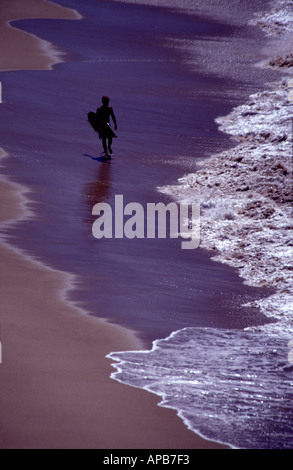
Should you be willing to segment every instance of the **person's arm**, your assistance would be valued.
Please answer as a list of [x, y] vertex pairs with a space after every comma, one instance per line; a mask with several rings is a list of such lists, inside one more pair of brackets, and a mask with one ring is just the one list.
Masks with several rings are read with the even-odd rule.
[[111, 112], [110, 114], [112, 118], [115, 128], [116, 131], [117, 129], [117, 125], [116, 118], [114, 114], [113, 108], [111, 108]]

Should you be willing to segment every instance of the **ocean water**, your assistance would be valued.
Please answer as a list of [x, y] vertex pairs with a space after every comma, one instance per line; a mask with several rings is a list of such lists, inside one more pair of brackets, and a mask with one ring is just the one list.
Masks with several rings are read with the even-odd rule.
[[[292, 262], [292, 244], [288, 230], [292, 220], [287, 208], [276, 208], [276, 213], [269, 230], [264, 226], [252, 230], [251, 241], [252, 259], [262, 243], [262, 256], [259, 261], [252, 260], [243, 265], [237, 246], [245, 232], [235, 231], [236, 217], [231, 215], [242, 200], [218, 199], [209, 195], [206, 206], [207, 210], [203, 222], [204, 231], [210, 234], [206, 247], [216, 245], [219, 250], [215, 260], [242, 268], [241, 273], [247, 284], [256, 285], [264, 284], [275, 286], [275, 294], [258, 302], [259, 308], [275, 321], [264, 326], [232, 330], [217, 328], [184, 328], [174, 332], [166, 338], [155, 341], [151, 350], [131, 352], [112, 352], [108, 357], [114, 360], [113, 367], [117, 370], [111, 376], [120, 382], [145, 389], [161, 397], [160, 406], [174, 408], [188, 428], [212, 440], [222, 442], [236, 448], [257, 449], [291, 449], [293, 445], [293, 382], [292, 339], [293, 335], [292, 316], [292, 280], [291, 271], [286, 271]], [[224, 131], [233, 135], [244, 135], [250, 132], [273, 132], [271, 140], [275, 143], [276, 135], [287, 133], [290, 137], [290, 103], [286, 102], [288, 91], [287, 81], [276, 85], [276, 90], [260, 93], [249, 97], [255, 106], [256, 113], [245, 104], [237, 106], [232, 114], [218, 119]], [[235, 52], [239, 46], [237, 39], [233, 41], [230, 50], [230, 59], [235, 67], [230, 71], [227, 62], [227, 49], [222, 50], [220, 40], [210, 49], [206, 44], [202, 53], [198, 51], [199, 40], [185, 40], [175, 39], [172, 46], [182, 49], [188, 67], [197, 67], [201, 57], [206, 73], [234, 77], [240, 74], [253, 74], [253, 68], [245, 69], [242, 63], [235, 62]], [[256, 8], [261, 6], [255, 2], [256, 14], [250, 23], [260, 19], [265, 30], [277, 29], [274, 19], [286, 30], [293, 21], [288, 14], [289, 2], [261, 5], [268, 8], [266, 16]], [[198, 202], [200, 192], [192, 189], [197, 184], [197, 175], [180, 178], [178, 185], [158, 188], [161, 192], [169, 195], [179, 202]], [[263, 146], [243, 146], [241, 156], [250, 152], [255, 163], [266, 151], [273, 159], [277, 157], [290, 167], [290, 151], [293, 142], [288, 139], [277, 148], [271, 145]], [[172, 8], [187, 8], [191, 12], [195, 7], [195, 2], [174, 2]], [[214, 183], [220, 173], [210, 169], [208, 183]], [[238, 10], [239, 15], [231, 15], [232, 22], [245, 21], [245, 16]], [[269, 271], [271, 266], [270, 282], [264, 282], [264, 264]], [[229, 212], [234, 229], [230, 229], [225, 214]], [[276, 243], [273, 258], [271, 254], [272, 242]], [[225, 92], [232, 95], [236, 92], [232, 87]], [[226, 233], [225, 239], [222, 245], [218, 238]], [[253, 117], [243, 118], [247, 109]], [[275, 265], [272, 259], [280, 253]], [[273, 234], [271, 239], [270, 230], [275, 223]], [[228, 13], [221, 10], [221, 19]], [[248, 47], [243, 53], [252, 54]], [[235, 247], [239, 253], [234, 260]], [[214, 2], [214, 7], [219, 7], [219, 2]], [[260, 59], [256, 53], [255, 64]], [[244, 217], [239, 226], [246, 223]], [[216, 164], [211, 158], [211, 165]], [[272, 82], [275, 77], [272, 71]]]
[[[93, 205], [101, 201], [112, 203], [115, 194], [123, 194], [126, 202], [157, 202], [165, 199], [157, 188], [174, 184], [182, 174], [193, 170], [197, 160], [231, 145], [229, 138], [219, 131], [215, 118], [241, 103], [278, 72], [249, 68], [254, 60], [255, 41], [265, 45], [264, 36], [248, 23], [254, 12], [268, 6], [270, 2], [254, 0], [240, 1], [173, 1], [164, 6], [161, 2], [135, 2], [60, 0], [60, 4], [78, 9], [85, 17], [80, 23], [26, 20], [18, 25], [50, 41], [68, 53], [67, 62], [56, 66], [53, 72], [15, 72], [2, 74], [4, 104], [1, 108], [3, 135], [0, 143], [13, 155], [3, 171], [12, 178], [28, 186], [34, 218], [17, 225], [5, 233], [9, 240], [33, 256], [59, 269], [76, 274], [75, 290], [70, 293], [72, 299], [89, 312], [134, 329], [152, 349], [146, 351], [111, 353], [116, 370], [111, 377], [126, 384], [147, 389], [162, 396], [162, 404], [176, 409], [187, 426], [207, 437], [237, 447], [292, 447], [292, 371], [288, 331], [265, 333], [260, 327], [274, 324], [257, 308], [244, 305], [269, 293], [264, 290], [243, 284], [236, 271], [221, 263], [215, 263], [203, 249], [187, 254], [172, 240], [94, 240], [91, 234]], [[107, 165], [101, 163], [101, 148], [86, 121], [86, 112], [98, 105], [102, 94], [109, 94], [118, 120], [118, 138], [114, 145], [114, 161]]]

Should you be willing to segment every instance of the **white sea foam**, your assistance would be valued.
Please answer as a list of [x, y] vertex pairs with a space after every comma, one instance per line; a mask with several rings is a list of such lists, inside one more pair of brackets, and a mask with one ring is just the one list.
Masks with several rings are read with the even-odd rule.
[[248, 23], [261, 27], [269, 36], [274, 35], [279, 36], [293, 30], [293, 19], [292, 10], [293, 4], [292, 0], [279, 0], [271, 3], [272, 7], [269, 11], [265, 12], [261, 12], [255, 13], [254, 18]]
[[124, 352], [112, 353], [108, 356], [119, 364], [113, 364], [117, 371], [111, 375], [117, 380], [149, 391], [163, 398], [159, 405], [177, 410], [178, 414], [184, 421], [188, 428], [211, 440], [222, 442], [238, 448], [292, 448], [293, 440], [292, 430], [293, 366], [287, 363], [288, 346], [284, 338], [252, 332], [225, 330], [209, 328], [187, 328], [174, 333], [164, 340], [156, 341], [151, 351]]

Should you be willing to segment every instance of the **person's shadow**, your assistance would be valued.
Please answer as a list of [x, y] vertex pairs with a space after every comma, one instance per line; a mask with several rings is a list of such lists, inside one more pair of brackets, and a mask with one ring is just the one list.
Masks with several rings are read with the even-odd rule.
[[110, 163], [111, 161], [111, 159], [107, 160], [105, 160], [105, 158], [104, 154], [97, 157], [95, 157], [91, 155], [87, 154], [83, 154], [83, 156], [90, 158], [95, 161], [97, 161], [105, 163]]

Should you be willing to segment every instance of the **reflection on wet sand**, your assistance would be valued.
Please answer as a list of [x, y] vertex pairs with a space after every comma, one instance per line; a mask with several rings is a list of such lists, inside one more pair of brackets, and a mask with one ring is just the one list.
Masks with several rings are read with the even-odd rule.
[[90, 211], [86, 220], [87, 223], [92, 224], [93, 221], [92, 216], [92, 209], [95, 204], [103, 202], [107, 202], [111, 193], [111, 161], [104, 161], [104, 157], [94, 157], [88, 154], [84, 156], [90, 157], [98, 162], [98, 168], [94, 174], [96, 175], [94, 181], [88, 182], [85, 188], [84, 195], [86, 198]]
[[87, 184], [85, 193], [90, 206], [91, 211], [94, 204], [102, 202], [106, 202], [110, 194], [111, 190], [111, 175], [110, 177], [111, 169], [111, 162], [104, 162], [103, 158], [96, 158], [95, 160], [101, 161], [97, 171], [95, 181]]

